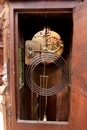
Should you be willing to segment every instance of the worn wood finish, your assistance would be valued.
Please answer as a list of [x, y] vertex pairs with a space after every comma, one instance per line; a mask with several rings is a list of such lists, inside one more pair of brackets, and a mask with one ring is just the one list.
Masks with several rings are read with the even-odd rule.
[[[52, 128], [56, 129], [60, 128], [58, 129], [62, 128], [61, 129], [63, 128], [68, 130], [70, 128], [66, 125], [68, 125], [68, 123], [61, 124], [61, 123], [56, 124], [54, 123], [56, 125], [52, 125], [51, 122], [45, 123], [47, 124], [43, 123], [44, 124], [40, 123], [36, 124], [34, 122], [27, 124], [27, 122], [25, 121], [18, 123], [16, 121], [16, 116], [14, 112], [16, 112], [16, 108], [15, 110], [16, 106], [16, 104], [14, 102], [15, 97], [15, 93], [18, 94], [16, 93], [14, 87], [15, 89], [14, 83], [15, 85], [15, 80], [13, 79], [15, 79], [14, 75], [12, 76], [11, 76], [10, 81], [12, 88], [12, 101], [13, 105], [12, 103], [13, 107], [13, 112], [12, 110], [13, 114], [13, 122], [14, 120], [13, 124], [15, 124], [12, 126], [16, 128], [14, 129], [25, 129], [25, 125], [27, 130], [28, 128], [31, 129], [31, 128], [36, 129], [36, 125], [37, 127], [37, 129], [41, 127], [42, 126], [44, 127], [41, 129], [45, 129], [43, 128], [48, 129], [49, 129], [49, 124], [52, 126], [50, 126], [51, 128], [50, 129], [54, 129]], [[11, 4], [10, 7], [11, 5], [10, 12], [11, 10], [10, 17], [10, 26], [12, 34], [11, 32], [10, 37], [11, 37], [13, 38], [9, 40], [12, 40], [9, 42], [11, 42], [10, 46], [11, 52], [9, 53], [11, 53], [10, 57], [11, 61], [10, 66], [11, 73], [9, 74], [12, 75], [12, 73], [15, 74], [18, 72], [14, 73], [14, 67], [13, 69], [14, 65], [14, 57], [15, 57], [13, 53], [14, 51], [14, 47], [15, 49], [14, 44], [14, 30], [13, 26], [14, 28], [14, 23], [13, 18], [14, 20], [13, 15], [13, 8]], [[67, 11], [67, 9], [63, 11], [63, 13], [68, 13], [66, 12], [71, 13], [71, 8], [69, 9]], [[59, 11], [59, 9], [58, 8], [57, 14], [58, 12], [58, 10], [60, 13], [61, 11]], [[35, 10], [33, 13], [34, 13], [37, 11]], [[30, 8], [31, 8], [30, 4], [29, 7]], [[38, 5], [37, 9], [39, 8], [39, 7]], [[23, 13], [23, 12], [21, 9], [22, 13]], [[39, 11], [37, 10], [38, 12], [39, 14]], [[20, 8], [20, 3], [19, 6]], [[33, 6], [35, 6], [34, 4]], [[54, 6], [53, 8], [55, 8]], [[17, 9], [17, 6], [16, 7]], [[27, 13], [27, 10], [26, 11]], [[55, 14], [55, 11], [54, 12]], [[17, 26], [16, 27], [17, 29]]]
[[[53, 2], [61, 2], [59, 3], [63, 2], [61, 3], [66, 2], [75, 2], [73, 3], [77, 2], [79, 3], [80, 2], [85, 1], [83, 0], [53, 0]], [[31, 0], [8, 0], [11, 2], [31, 2]], [[45, 1], [46, 2], [50, 2], [52, 0], [38, 0], [38, 2], [42, 1], [41, 2]], [[37, 2], [37, 0], [32, 0], [32, 2]]]
[[0, 87], [3, 83], [2, 81], [3, 71], [3, 47], [4, 46], [0, 47]]
[[[0, 18], [0, 87], [2, 85], [2, 81], [3, 71], [3, 31], [2, 30], [3, 22]], [[1, 9], [1, 8], [0, 7], [0, 9]]]
[[[57, 2], [61, 1], [61, 2], [65, 1], [65, 2], [69, 0], [54, 0], [55, 1], [59, 1]], [[76, 1], [80, 2], [82, 0], [71, 0], [69, 1], [73, 1], [76, 2]], [[17, 1], [21, 1], [19, 0], [8, 0], [11, 2]], [[51, 1], [49, 0], [38, 0], [39, 1]], [[31, 1], [31, 0], [25, 0], [27, 2], [28, 1], [28, 2]], [[36, 0], [32, 0], [33, 1], [38, 1]], [[20, 0], [22, 1], [20, 2], [24, 1], [24, 0]], [[84, 1], [85, 0], [83, 0], [83, 1]]]
[[78, 5], [79, 1], [46, 1], [42, 0], [44, 1], [37, 1], [33, 2], [35, 1], [31, 2], [10, 2], [11, 9], [12, 8], [14, 8], [19, 10], [20, 9], [26, 9], [24, 10], [29, 9], [46, 9], [44, 10], [49, 9], [56, 9], [62, 11], [65, 9], [67, 9], [65, 10], [71, 9], [77, 5]]
[[[13, 55], [10, 55], [11, 57], [10, 56], [11, 60], [13, 61], [11, 62], [11, 67], [15, 64], [13, 63], [14, 61], [13, 60], [14, 60], [13, 57], [14, 54]], [[14, 88], [12, 90], [14, 91], [15, 86], [14, 86], [14, 80], [13, 77], [11, 77], [11, 81], [10, 82], [12, 81], [12, 87]], [[18, 127], [18, 129], [20, 129], [20, 124], [18, 123], [18, 125], [17, 126], [16, 125], [14, 126], [17, 129], [16, 127]], [[10, 26], [11, 27], [11, 31], [14, 32], [14, 29], [13, 26]], [[47, 130], [49, 128], [49, 125], [46, 124], [45, 126]], [[15, 110], [15, 106], [13, 107], [13, 113], [15, 114], [15, 111], [17, 111]], [[42, 126], [42, 124], [38, 124], [38, 127], [41, 127]], [[12, 97], [14, 97], [15, 96], [15, 92], [12, 93], [13, 94]], [[14, 48], [12, 44], [11, 45], [12, 46], [11, 49], [14, 49], [15, 47]], [[10, 39], [13, 40], [13, 41], [10, 42], [14, 43], [14, 39]], [[55, 128], [56, 126], [52, 126], [52, 129], [54, 127]], [[12, 102], [14, 102], [14, 98], [12, 98], [13, 100]], [[31, 124], [29, 124], [29, 127], [31, 127]], [[63, 126], [60, 123], [61, 127]], [[12, 21], [12, 17], [11, 17], [11, 21]], [[11, 70], [11, 74], [12, 74], [12, 70]], [[14, 124], [16, 120], [14, 120]], [[14, 117], [14, 119], [17, 119]], [[33, 127], [35, 124], [33, 124]], [[26, 129], [27, 129], [27, 126], [26, 126]], [[14, 50], [12, 52], [14, 52]], [[15, 105], [14, 103], [13, 105]], [[25, 121], [25, 123], [27, 122]], [[13, 16], [13, 15], [10, 15]], [[57, 126], [60, 127], [60, 126]], [[25, 129], [23, 128], [23, 129]], [[12, 25], [12, 24], [11, 24]], [[17, 27], [17, 26], [16, 26]], [[13, 30], [12, 29], [13, 29]], [[11, 36], [12, 37], [12, 36]], [[16, 48], [17, 49], [17, 48]], [[13, 64], [13, 65], [12, 64]], [[12, 68], [11, 68], [12, 69]], [[17, 73], [16, 73], [17, 74]], [[17, 75], [16, 75], [17, 76]], [[16, 116], [16, 115], [15, 115]], [[51, 123], [51, 122], [50, 122]], [[35, 128], [36, 128], [36, 127]], [[44, 128], [44, 127], [43, 127]], [[30, 129], [31, 129], [31, 128]]]
[[[2, 6], [0, 5], [1, 6], [0, 9], [1, 9], [0, 12], [0, 114], [2, 114], [2, 120], [0, 120], [1, 121], [0, 128], [1, 129], [7, 130], [5, 129], [7, 129], [6, 122], [6, 116], [7, 118], [6, 113], [6, 105], [7, 107], [5, 100], [3, 100], [6, 96], [6, 101], [7, 99], [7, 95], [5, 95], [5, 89], [7, 86], [7, 79], [6, 81], [7, 77], [7, 49], [8, 41], [7, 43], [8, 31], [8, 22], [9, 16], [8, 14], [9, 10], [7, 2], [6, 4], [5, 1], [0, 1], [0, 4], [2, 4]], [[4, 96], [3, 94], [4, 92]]]
[[87, 39], [87, 21], [87, 2], [83, 2], [85, 3], [81, 5], [76, 8], [74, 8], [73, 13], [73, 19], [74, 23], [73, 28], [74, 33], [73, 38], [73, 44], [72, 55], [73, 53], [72, 62], [72, 81], [71, 98], [71, 107], [70, 116], [69, 121], [70, 119], [70, 124], [79, 130], [79, 129], [82, 130], [84, 129], [85, 130], [87, 129], [87, 112], [86, 114], [87, 106], [87, 72]]

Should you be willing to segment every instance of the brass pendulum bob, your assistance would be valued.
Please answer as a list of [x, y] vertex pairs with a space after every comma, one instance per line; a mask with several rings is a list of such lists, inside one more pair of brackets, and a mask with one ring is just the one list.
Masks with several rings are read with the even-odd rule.
[[46, 115], [44, 115], [43, 120], [43, 121], [47, 121], [47, 119]]

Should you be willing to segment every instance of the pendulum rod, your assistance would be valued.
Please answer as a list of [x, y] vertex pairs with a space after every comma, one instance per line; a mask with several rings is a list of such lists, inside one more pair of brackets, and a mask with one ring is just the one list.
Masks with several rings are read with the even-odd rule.
[[[39, 95], [39, 115], [38, 116], [40, 121], [41, 119], [41, 95]], [[41, 75], [40, 78], [40, 87], [42, 87]]]
[[[33, 107], [34, 97], [33, 84], [33, 80], [31, 80], [32, 87], [31, 92], [31, 118], [33, 121], [33, 115], [34, 117], [33, 112]], [[32, 72], [31, 77], [33, 77], [33, 73]]]
[[31, 118], [33, 121], [33, 88], [31, 91]]
[[[47, 103], [47, 96], [39, 96], [39, 120], [42, 120], [43, 119], [43, 121], [47, 121], [46, 113]], [[45, 85], [44, 88], [47, 88], [48, 78], [50, 76], [46, 75], [48, 76], [40, 75], [40, 87], [42, 87], [43, 85], [43, 77], [44, 79], [44, 83], [45, 81], [44, 85]], [[43, 117], [44, 118], [42, 118], [42, 117]]]
[[[44, 114], [43, 121], [47, 121], [46, 113], [47, 103], [47, 96], [44, 96]], [[48, 77], [49, 76], [45, 76], [45, 88], [47, 89]]]

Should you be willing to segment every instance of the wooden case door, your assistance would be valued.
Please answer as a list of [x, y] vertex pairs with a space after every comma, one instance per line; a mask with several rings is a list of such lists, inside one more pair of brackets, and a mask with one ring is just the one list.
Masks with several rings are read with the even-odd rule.
[[[82, 130], [82, 129], [86, 130], [87, 126], [86, 120], [87, 121], [86, 111], [87, 105], [86, 106], [87, 99], [85, 95], [86, 93], [87, 95], [87, 72], [86, 74], [87, 70], [87, 3], [86, 1], [80, 4], [76, 7], [73, 10], [73, 35], [72, 52], [72, 73], [71, 80], [72, 84], [71, 93], [70, 101], [71, 99], [70, 106], [70, 112], [69, 123], [73, 126], [79, 130], [79, 129]], [[76, 96], [77, 95], [79, 96]]]
[[[74, 130], [72, 129], [73, 125], [73, 121], [71, 119], [73, 115], [72, 115], [70, 110], [70, 114], [68, 122], [49, 122], [28, 121], [22, 120], [17, 119], [16, 110], [16, 103], [15, 96], [16, 98], [15, 83], [15, 75], [16, 71], [15, 66], [15, 58], [17, 58], [14, 54], [15, 49], [16, 49], [14, 45], [15, 45], [14, 38], [14, 26], [16, 30], [18, 27], [14, 24], [15, 22], [13, 16], [14, 18], [14, 13], [15, 11], [12, 6], [10, 17], [10, 85], [12, 88], [12, 114], [13, 126], [13, 130], [31, 130], [54, 130]], [[84, 78], [86, 78], [86, 72], [87, 72], [85, 67], [84, 67], [87, 63], [82, 62], [87, 55], [86, 46], [87, 48], [87, 38], [86, 40], [87, 34], [87, 21], [86, 23], [87, 17], [87, 2], [85, 2], [81, 4], [74, 8], [72, 12], [73, 16], [73, 37], [72, 54], [72, 63], [73, 73], [74, 71], [76, 75], [78, 74], [79, 76], [79, 68], [81, 71], [81, 73], [84, 73]], [[76, 86], [75, 85], [73, 79], [72, 82], [73, 80], [72, 85]], [[71, 99], [70, 106], [71, 107], [72, 105], [72, 101]], [[72, 109], [70, 108], [72, 111], [74, 110], [74, 106]], [[24, 6], [20, 9], [23, 9], [26, 6]], [[79, 66], [77, 67], [75, 69], [75, 66]], [[20, 5], [19, 8], [20, 8], [21, 4], [18, 5]], [[13, 7], [16, 8], [16, 6]], [[17, 20], [16, 17], [15, 20]], [[72, 91], [71, 94], [72, 96]], [[18, 42], [17, 40], [16, 42]]]

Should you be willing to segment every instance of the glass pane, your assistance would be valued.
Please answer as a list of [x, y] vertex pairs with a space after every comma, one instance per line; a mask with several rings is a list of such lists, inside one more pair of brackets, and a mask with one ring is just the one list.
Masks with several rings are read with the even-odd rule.
[[19, 48], [18, 51], [18, 56], [19, 60], [22, 60], [23, 58], [22, 48]]
[[22, 75], [24, 74], [19, 74], [19, 86], [22, 85], [23, 81], [23, 76]]
[[22, 73], [23, 71], [23, 62], [21, 61], [19, 61], [19, 73]]

